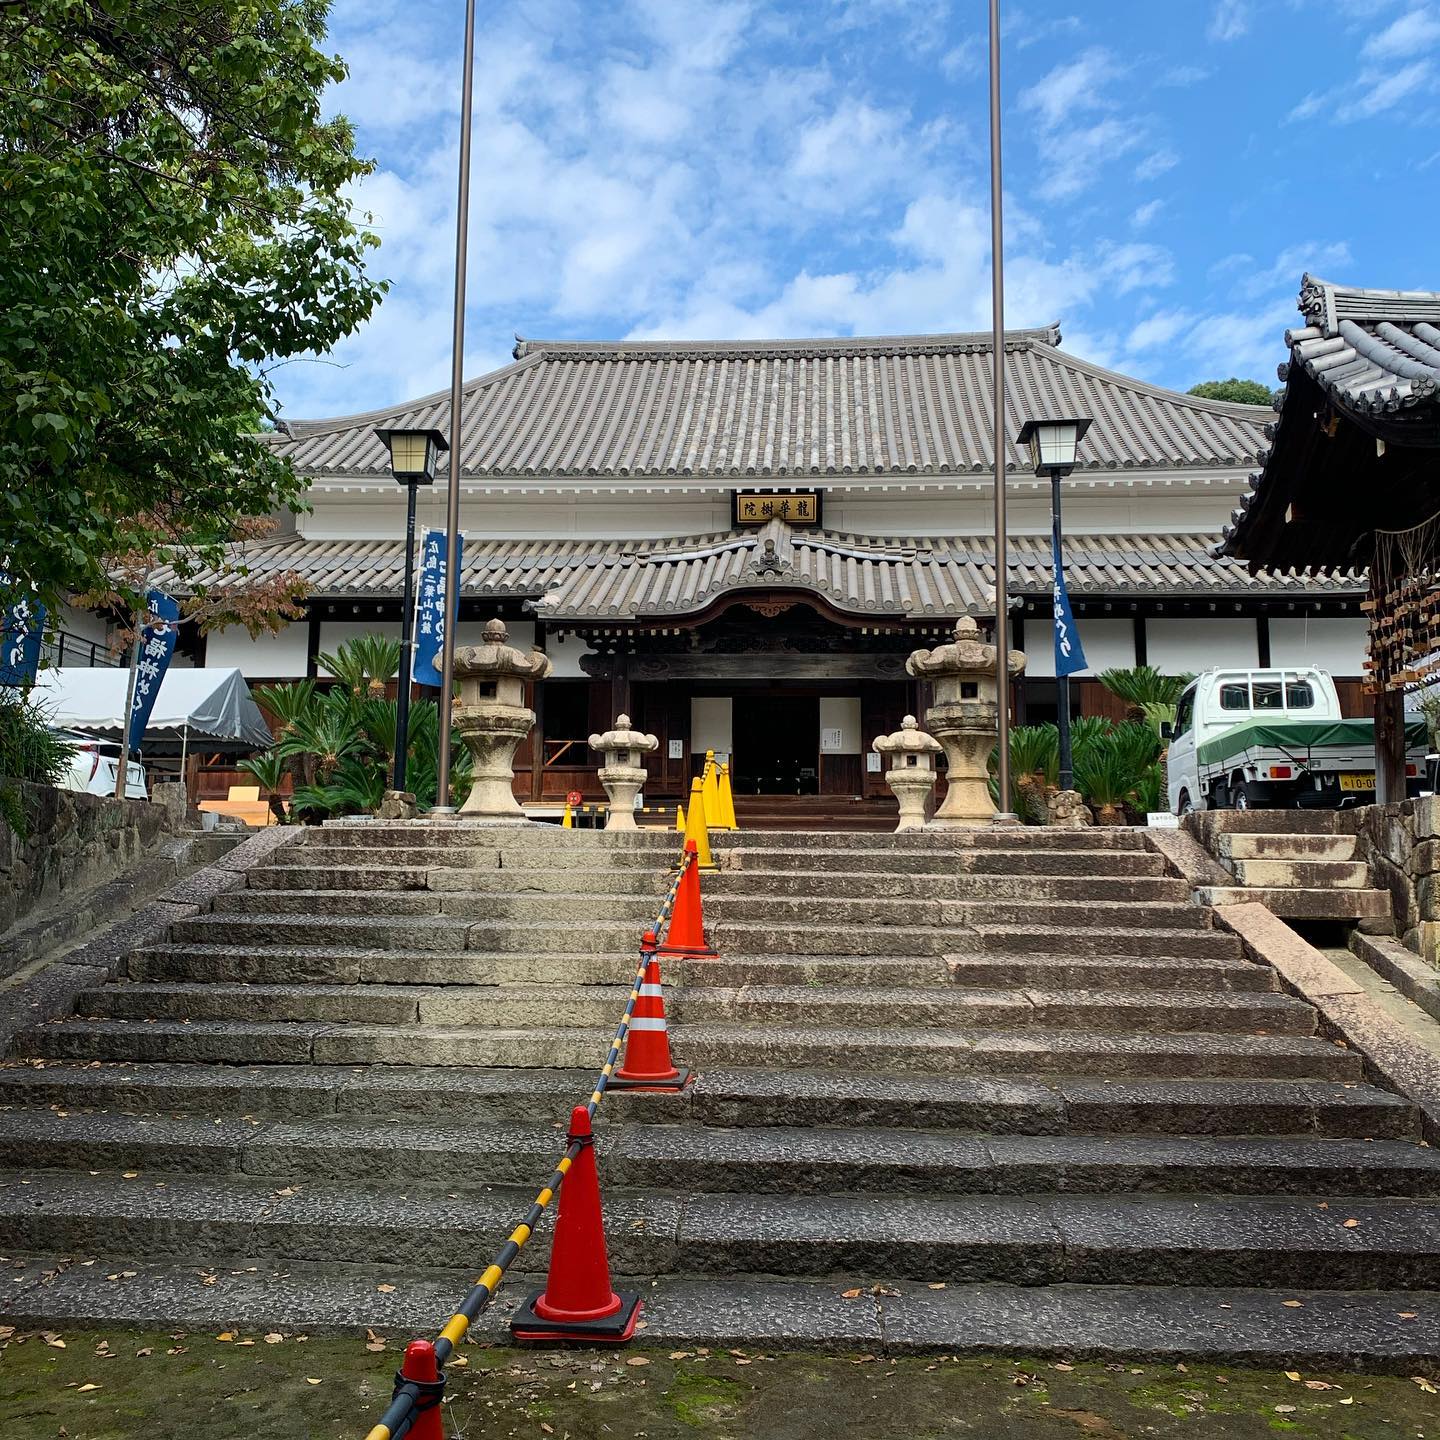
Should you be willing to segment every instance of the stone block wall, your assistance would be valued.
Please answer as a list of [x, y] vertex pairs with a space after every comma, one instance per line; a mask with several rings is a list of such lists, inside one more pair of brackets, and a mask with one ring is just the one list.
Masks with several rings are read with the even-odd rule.
[[1440, 968], [1440, 797], [1426, 797], [1383, 806], [1369, 806], [1360, 811], [1360, 834], [1373, 885], [1390, 891], [1396, 930], [1407, 946], [1433, 966]]
[[19, 792], [28, 823], [27, 837], [21, 839], [0, 820], [0, 933], [72, 890], [77, 892], [120, 876], [156, 843], [177, 833], [179, 825], [174, 809], [142, 800], [121, 800], [6, 779], [3, 784]]

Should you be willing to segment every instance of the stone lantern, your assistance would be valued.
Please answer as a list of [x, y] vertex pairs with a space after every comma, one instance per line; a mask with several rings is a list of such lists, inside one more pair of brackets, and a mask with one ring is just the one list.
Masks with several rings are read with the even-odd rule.
[[886, 779], [899, 804], [900, 814], [897, 832], [925, 828], [925, 803], [936, 783], [935, 757], [941, 750], [940, 743], [919, 728], [915, 717], [907, 715], [903, 719], [901, 729], [887, 736], [876, 737], [871, 747], [874, 751], [891, 757]]
[[632, 730], [630, 717], [622, 713], [617, 716], [613, 730], [589, 736], [589, 747], [604, 754], [604, 764], [598, 773], [610, 801], [605, 830], [635, 830], [634, 800], [646, 779], [643, 756], [658, 750], [657, 736]]
[[460, 684], [460, 697], [453, 713], [453, 727], [471, 753], [474, 763], [474, 782], [460, 814], [496, 818], [523, 819], [523, 812], [513, 795], [513, 757], [517, 746], [531, 730], [537, 716], [525, 704], [525, 683], [544, 680], [552, 671], [553, 663], [538, 649], [526, 654], [509, 645], [505, 624], [497, 618], [486, 623], [482, 645], [463, 647], [456, 651], [454, 673]]
[[[934, 702], [925, 714], [926, 728], [942, 743], [947, 759], [947, 793], [931, 823], [933, 827], [948, 828], [988, 824], [997, 810], [989, 795], [988, 761], [995, 744], [997, 720], [996, 646], [982, 642], [976, 621], [967, 615], [957, 621], [953, 641], [935, 649], [913, 651], [906, 661], [906, 673], [932, 683]], [[1026, 662], [1021, 651], [1010, 651], [1007, 670], [1012, 678], [1022, 673]]]

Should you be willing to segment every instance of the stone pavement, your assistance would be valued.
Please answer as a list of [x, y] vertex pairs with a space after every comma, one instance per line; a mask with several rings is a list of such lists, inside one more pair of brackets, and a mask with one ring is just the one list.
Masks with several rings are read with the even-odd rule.
[[[599, 1155], [613, 1268], [646, 1288], [650, 1338], [660, 1342], [1169, 1357], [1433, 1372], [1440, 1347], [1440, 1158], [1422, 1143], [1413, 1104], [1365, 1082], [1360, 1055], [1318, 1033], [1316, 1014], [1212, 921], [1139, 830], [1025, 831], [902, 835], [761, 833], [720, 838], [705, 911], [722, 958], [665, 967], [673, 1045], [700, 1076], [683, 1096], [612, 1093], [602, 1106]], [[13, 1321], [436, 1327], [518, 1218], [561, 1147], [567, 1106], [587, 1092], [634, 973], [636, 941], [666, 889], [672, 834], [353, 823], [297, 833], [168, 935], [131, 953], [123, 980], [84, 993], [74, 1017], [29, 1029], [0, 1082], [0, 1244], [15, 1266], [0, 1282], [0, 1309]], [[487, 1333], [495, 1333], [527, 1284], [517, 1275], [502, 1291]], [[530, 1271], [545, 1264], [548, 1226], [524, 1253]]]

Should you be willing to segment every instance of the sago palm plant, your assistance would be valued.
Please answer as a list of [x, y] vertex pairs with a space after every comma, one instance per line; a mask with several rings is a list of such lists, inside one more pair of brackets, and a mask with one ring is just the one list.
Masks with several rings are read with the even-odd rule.
[[1147, 707], [1169, 707], [1168, 713], [1158, 717], [1173, 719], [1174, 710], [1184, 689], [1194, 677], [1189, 673], [1168, 675], [1149, 665], [1138, 665], [1130, 668], [1115, 668], [1101, 672], [1098, 678], [1105, 689], [1127, 704], [1129, 720], [1159, 724]]

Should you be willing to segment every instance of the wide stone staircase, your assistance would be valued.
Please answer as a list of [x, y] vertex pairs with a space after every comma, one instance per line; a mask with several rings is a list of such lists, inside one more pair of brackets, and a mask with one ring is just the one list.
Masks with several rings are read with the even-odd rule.
[[[681, 1096], [611, 1092], [597, 1134], [611, 1261], [619, 1283], [643, 1290], [652, 1342], [1223, 1359], [1434, 1372], [1440, 1352], [1440, 1167], [1409, 1101], [1366, 1084], [1358, 1054], [1317, 1033], [1316, 1017], [1199, 907], [1138, 830], [998, 831], [916, 835], [753, 833], [716, 839], [718, 872], [704, 876], [707, 920], [721, 957], [666, 965], [672, 1045], [699, 1077]], [[674, 834], [350, 823], [301, 833], [162, 943], [132, 953], [125, 979], [83, 994], [74, 1017], [31, 1028], [0, 1075], [0, 1316], [10, 1323], [112, 1321], [433, 1332], [521, 1215], [561, 1149], [569, 1106], [587, 1095], [634, 976], [637, 943], [667, 886]], [[479, 1330], [495, 1338], [531, 1281], [517, 1273]], [[521, 1256], [525, 1271], [544, 1272], [549, 1223]]]

